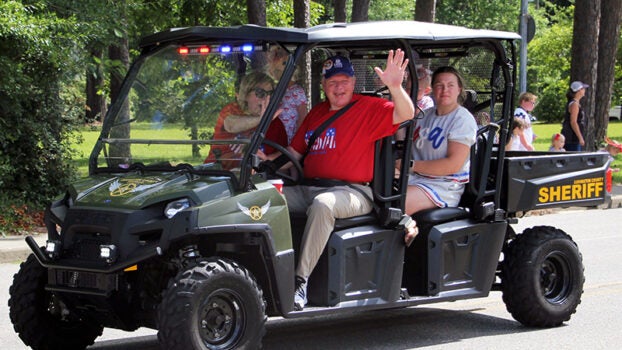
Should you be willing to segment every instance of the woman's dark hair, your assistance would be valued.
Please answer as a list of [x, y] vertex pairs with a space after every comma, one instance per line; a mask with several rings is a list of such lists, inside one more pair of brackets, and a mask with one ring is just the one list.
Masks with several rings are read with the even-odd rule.
[[466, 97], [464, 87], [464, 80], [458, 71], [454, 67], [448, 66], [442, 66], [437, 68], [434, 72], [432, 76], [432, 87], [436, 80], [437, 76], [442, 73], [447, 73], [452, 74], [457, 77], [458, 83], [461, 91], [458, 98], [458, 102], [462, 105]]

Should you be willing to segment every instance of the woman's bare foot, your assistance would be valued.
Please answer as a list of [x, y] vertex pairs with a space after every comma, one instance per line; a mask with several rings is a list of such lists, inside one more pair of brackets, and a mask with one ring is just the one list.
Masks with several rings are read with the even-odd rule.
[[419, 232], [418, 228], [416, 225], [416, 221], [414, 220], [410, 220], [405, 226], [405, 238], [404, 236], [405, 244], [408, 248], [412, 243]]

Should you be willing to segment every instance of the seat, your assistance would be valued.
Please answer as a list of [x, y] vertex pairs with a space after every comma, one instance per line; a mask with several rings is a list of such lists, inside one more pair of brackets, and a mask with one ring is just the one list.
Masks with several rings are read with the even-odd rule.
[[413, 120], [408, 120], [400, 125], [400, 129], [404, 129], [407, 135], [412, 135], [404, 140], [397, 140], [395, 135], [388, 136], [380, 140], [376, 141], [375, 147], [374, 166], [374, 174], [373, 179], [370, 185], [373, 193], [374, 209], [371, 213], [365, 215], [341, 219], [337, 219], [335, 223], [335, 230], [367, 224], [372, 224], [376, 223], [386, 227], [397, 224], [401, 217], [402, 213], [401, 208], [403, 208], [405, 203], [405, 192], [400, 189], [407, 187], [408, 175], [407, 162], [402, 162], [402, 167], [399, 178], [395, 179], [395, 167], [386, 165], [393, 164], [399, 159], [410, 159], [411, 154], [412, 136], [414, 125]]
[[[458, 207], [448, 208], [432, 208], [415, 213], [413, 217], [417, 222], [430, 227], [445, 222], [471, 217], [478, 220], [484, 220], [493, 214], [494, 208], [491, 202], [486, 201], [494, 194], [494, 190], [488, 190], [487, 187], [490, 169], [490, 164], [494, 140], [494, 136], [499, 127], [496, 123], [492, 123], [479, 129], [476, 135], [476, 141], [470, 150], [470, 169], [469, 182], [466, 186]], [[419, 231], [423, 231], [421, 227]]]

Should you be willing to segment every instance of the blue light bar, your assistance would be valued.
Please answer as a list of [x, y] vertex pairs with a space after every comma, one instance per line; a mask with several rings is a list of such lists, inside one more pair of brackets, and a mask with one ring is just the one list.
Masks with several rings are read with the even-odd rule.
[[221, 46], [220, 48], [220, 52], [223, 53], [230, 53], [232, 50], [231, 46]]
[[242, 51], [246, 53], [251, 52], [254, 50], [254, 45], [250, 44], [244, 44], [242, 47]]

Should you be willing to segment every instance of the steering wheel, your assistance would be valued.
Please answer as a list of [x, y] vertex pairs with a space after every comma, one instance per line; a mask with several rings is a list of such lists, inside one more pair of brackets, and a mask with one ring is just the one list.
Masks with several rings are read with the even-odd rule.
[[[268, 160], [264, 160], [257, 166], [256, 170], [261, 172], [265, 171], [270, 175], [278, 177], [284, 180], [284, 185], [301, 185], [303, 178], [303, 173], [302, 166], [299, 161], [295, 158], [293, 154], [284, 147], [271, 140], [264, 139], [262, 143], [275, 149], [281, 153], [281, 156], [272, 161]], [[291, 162], [297, 174], [292, 175], [286, 172], [278, 170], [283, 166], [288, 162]]]

